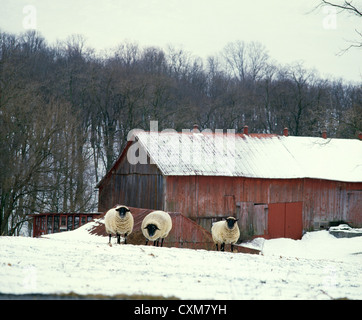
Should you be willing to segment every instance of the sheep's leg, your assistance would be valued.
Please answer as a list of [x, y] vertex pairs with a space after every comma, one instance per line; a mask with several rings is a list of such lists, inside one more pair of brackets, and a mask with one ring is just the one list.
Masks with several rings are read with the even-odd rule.
[[234, 246], [235, 245], [231, 244], [231, 252], [235, 251], [234, 250]]
[[117, 233], [117, 244], [120, 244], [120, 234]]
[[161, 248], [163, 246], [164, 238], [162, 238], [161, 241]]
[[127, 244], [127, 232], [125, 235], [124, 244]]
[[224, 251], [225, 247], [224, 249], [225, 246], [225, 243], [222, 243], [221, 246], [221, 251]]
[[111, 240], [112, 236], [110, 232], [109, 237], [109, 244], [111, 244]]
[[146, 241], [145, 245], [147, 246], [148, 245], [148, 241], [150, 240], [146, 239]]
[[218, 246], [218, 244], [216, 244], [216, 251], [219, 251]]

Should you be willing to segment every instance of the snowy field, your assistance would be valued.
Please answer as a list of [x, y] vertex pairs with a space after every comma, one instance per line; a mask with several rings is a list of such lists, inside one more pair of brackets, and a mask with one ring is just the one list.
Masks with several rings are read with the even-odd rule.
[[261, 255], [172, 248], [159, 248], [151, 246], [119, 245], [115, 244], [111, 247], [107, 244], [109, 238], [90, 235], [87, 231], [89, 224], [74, 231], [55, 234], [40, 238], [16, 237], [0, 237], [0, 294], [64, 294], [72, 292], [83, 295], [147, 295], [179, 298], [184, 299], [337, 299], [341, 298], [362, 299], [362, 237], [337, 239], [325, 231], [307, 233], [302, 240], [278, 239], [270, 240], [256, 239], [249, 245], [263, 249]]

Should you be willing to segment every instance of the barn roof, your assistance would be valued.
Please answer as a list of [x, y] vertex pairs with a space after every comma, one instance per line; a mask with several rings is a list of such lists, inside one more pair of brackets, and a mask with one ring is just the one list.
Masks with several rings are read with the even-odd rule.
[[354, 139], [345, 139], [283, 136], [260, 134], [233, 134], [209, 133], [149, 132], [139, 131], [133, 134], [135, 138], [146, 151], [151, 160], [159, 168], [163, 175], [194, 175], [242, 177], [287, 179], [296, 178], [312, 178], [351, 182], [362, 182], [362, 141]]

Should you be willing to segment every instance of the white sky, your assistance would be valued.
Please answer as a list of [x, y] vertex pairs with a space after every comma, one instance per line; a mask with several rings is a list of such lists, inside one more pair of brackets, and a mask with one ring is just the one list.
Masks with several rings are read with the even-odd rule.
[[[362, 19], [345, 13], [334, 15], [330, 12], [319, 10], [308, 14], [319, 2], [319, 0], [181, 0], [38, 0], [0, 0], [0, 31], [17, 33], [25, 31], [25, 27], [35, 21], [37, 30], [51, 43], [58, 39], [63, 40], [72, 34], [81, 34], [85, 36], [88, 46], [101, 50], [114, 47], [125, 40], [135, 42], [142, 46], [150, 45], [165, 48], [169, 44], [175, 45], [203, 58], [220, 52], [228, 42], [239, 40], [250, 41], [258, 41], [265, 45], [271, 57], [282, 64], [304, 61], [305, 67], [317, 69], [322, 76], [342, 77], [346, 80], [362, 82], [362, 49], [352, 49], [341, 56], [336, 55], [349, 45], [348, 40], [358, 39], [354, 29], [362, 31]], [[27, 9], [28, 4], [35, 10], [33, 16]], [[354, 4], [362, 6], [362, 0], [354, 0]]]

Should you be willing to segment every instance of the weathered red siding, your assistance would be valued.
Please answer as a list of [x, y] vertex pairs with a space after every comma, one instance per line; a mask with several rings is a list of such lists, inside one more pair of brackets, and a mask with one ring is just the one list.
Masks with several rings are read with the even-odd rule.
[[[163, 209], [163, 188], [164, 178], [156, 165], [152, 164], [145, 165], [141, 164], [134, 165], [130, 165], [125, 155], [118, 160], [118, 162], [112, 171], [109, 172], [99, 187], [98, 211], [103, 213], [117, 204], [127, 204], [128, 206], [149, 208], [152, 209]], [[148, 158], [148, 163], [150, 162]]]
[[[266, 179], [235, 177], [197, 176], [167, 176], [164, 205], [167, 210], [174, 211], [179, 211], [196, 221], [207, 229], [211, 228], [211, 223], [222, 217], [234, 214], [240, 218], [239, 224], [244, 234], [253, 235], [267, 235], [267, 216], [263, 212], [268, 207], [263, 207], [260, 212], [258, 206], [279, 203], [299, 203], [298, 206], [302, 206], [302, 227], [304, 231], [327, 226], [328, 222], [341, 220], [349, 222], [354, 226], [362, 226], [362, 215], [361, 211], [362, 183], [351, 183], [314, 179]], [[292, 234], [299, 234], [299, 221], [296, 230]]]
[[362, 227], [362, 183], [351, 183], [314, 179], [304, 179], [303, 208], [303, 224], [308, 228], [319, 228], [320, 226], [324, 226], [330, 221], [345, 221], [356, 227]]

